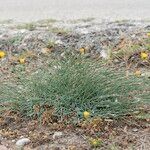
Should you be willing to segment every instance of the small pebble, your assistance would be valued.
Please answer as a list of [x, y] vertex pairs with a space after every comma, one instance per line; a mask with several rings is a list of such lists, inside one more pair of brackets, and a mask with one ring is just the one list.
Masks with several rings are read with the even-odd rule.
[[108, 55], [106, 51], [107, 50], [102, 50], [100, 53], [101, 57], [104, 59], [108, 59]]
[[56, 42], [55, 40], [55, 44], [58, 44], [63, 45], [63, 42], [61, 40], [57, 40]]
[[20, 139], [23, 139], [24, 137], [25, 136], [20, 136]]
[[132, 130], [133, 132], [137, 132], [139, 130], [137, 128], [133, 128]]
[[62, 137], [63, 133], [61, 132], [55, 132], [53, 135], [53, 139], [59, 138]]
[[15, 143], [16, 141], [17, 140], [12, 140], [12, 143]]
[[19, 139], [16, 143], [17, 146], [21, 146], [21, 147], [29, 143], [30, 141], [30, 139], [26, 138], [21, 138], [23, 139]]

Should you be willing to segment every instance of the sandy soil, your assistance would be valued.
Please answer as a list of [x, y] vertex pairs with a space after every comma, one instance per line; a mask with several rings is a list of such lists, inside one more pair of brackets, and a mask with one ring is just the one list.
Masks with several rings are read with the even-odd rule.
[[4, 0], [6, 1], [0, 0], [0, 20], [8, 19], [12, 19], [18, 21], [33, 21], [41, 19], [53, 18], [60, 19], [73, 19], [82, 18], [93, 17], [98, 19], [99, 20], [106, 19], [110, 20], [129, 19], [150, 19], [150, 1], [148, 0], [94, 0], [62, 0]]

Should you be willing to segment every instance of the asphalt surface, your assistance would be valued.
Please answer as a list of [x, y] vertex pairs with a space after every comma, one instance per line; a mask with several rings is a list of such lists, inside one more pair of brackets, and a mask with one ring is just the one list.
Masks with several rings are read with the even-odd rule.
[[34, 21], [42, 19], [46, 19], [51, 18], [67, 20], [70, 19], [79, 19], [93, 17], [99, 20], [111, 20], [130, 19], [135, 20], [139, 19], [150, 20], [150, 0], [0, 0], [0, 20], [12, 19], [16, 21], [26, 22], [27, 21]]

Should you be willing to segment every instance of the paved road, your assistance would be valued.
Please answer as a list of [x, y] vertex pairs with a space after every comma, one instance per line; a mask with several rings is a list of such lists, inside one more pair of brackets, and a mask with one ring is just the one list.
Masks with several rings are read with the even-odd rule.
[[150, 21], [150, 0], [0, 0], [0, 20], [9, 19], [13, 19], [17, 21], [33, 21], [41, 19], [51, 18], [62, 19], [77, 19], [82, 18], [93, 17], [101, 20], [102, 19], [116, 19], [114, 20], [123, 19], [149, 19]]

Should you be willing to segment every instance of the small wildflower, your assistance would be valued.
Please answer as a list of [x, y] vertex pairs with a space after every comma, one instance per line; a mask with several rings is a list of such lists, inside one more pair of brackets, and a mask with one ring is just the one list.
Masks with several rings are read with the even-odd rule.
[[87, 119], [90, 117], [90, 113], [88, 111], [84, 111], [83, 114], [84, 118]]
[[148, 53], [144, 52], [141, 52], [141, 56], [140, 54], [142, 60], [147, 60], [148, 58]]
[[0, 58], [4, 58], [6, 54], [4, 51], [0, 50]]
[[140, 70], [136, 70], [134, 73], [134, 75], [138, 77], [142, 75], [140, 74], [142, 74]]
[[101, 140], [99, 139], [91, 139], [90, 142], [93, 148], [94, 147], [99, 147], [101, 144]]
[[25, 58], [20, 58], [19, 61], [20, 64], [24, 64], [25, 62]]
[[147, 36], [150, 37], [150, 32], [149, 33], [148, 31]]
[[85, 48], [81, 48], [79, 49], [80, 53], [81, 54], [85, 54]]

